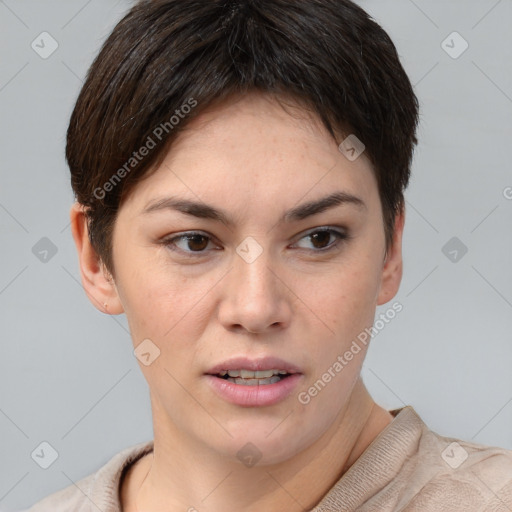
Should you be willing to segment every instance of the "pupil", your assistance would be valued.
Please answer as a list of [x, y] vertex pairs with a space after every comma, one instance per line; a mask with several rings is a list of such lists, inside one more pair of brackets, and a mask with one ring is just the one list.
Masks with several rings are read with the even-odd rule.
[[189, 249], [195, 250], [199, 250], [203, 249], [207, 246], [207, 242], [202, 244], [198, 243], [200, 247], [193, 247], [193, 245], [197, 243], [199, 239], [203, 239], [203, 241], [206, 241], [206, 237], [203, 235], [197, 234], [186, 237], [188, 238], [188, 243]]
[[321, 246], [324, 247], [329, 244], [328, 243], [330, 238], [330, 232], [326, 231], [321, 231], [311, 235], [315, 247], [318, 247], [315, 245], [315, 241], [318, 241], [319, 238], [321, 243], [322, 241], [322, 237], [326, 243], [327, 241], [327, 243]]

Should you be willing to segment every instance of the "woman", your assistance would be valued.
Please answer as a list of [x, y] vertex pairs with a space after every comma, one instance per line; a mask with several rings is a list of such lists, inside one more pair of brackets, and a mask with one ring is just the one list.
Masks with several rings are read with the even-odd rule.
[[76, 202], [71, 209], [71, 223], [86, 294], [97, 308], [109, 314], [126, 313], [136, 356], [150, 389], [155, 440], [125, 449], [94, 474], [38, 502], [29, 511], [93, 510], [134, 512], [189, 511], [505, 510], [512, 505], [512, 452], [440, 436], [428, 428], [411, 406], [389, 411], [376, 404], [367, 391], [360, 375], [378, 305], [390, 304], [384, 318], [393, 318], [402, 308], [394, 299], [402, 277], [401, 248], [405, 214], [403, 193], [408, 183], [418, 120], [418, 103], [389, 36], [361, 9], [348, 0], [224, 0], [148, 0], [137, 3], [117, 25], [91, 67], [70, 120], [66, 151]]

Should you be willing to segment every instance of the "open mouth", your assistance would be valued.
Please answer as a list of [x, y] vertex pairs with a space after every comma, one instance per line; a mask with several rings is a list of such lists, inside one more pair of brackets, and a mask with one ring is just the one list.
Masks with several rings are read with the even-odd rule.
[[275, 405], [290, 396], [302, 380], [304, 376], [300, 368], [277, 358], [268, 357], [260, 360], [250, 360], [244, 357], [228, 360], [213, 367], [206, 373], [208, 385], [224, 400], [241, 407], [263, 407]]
[[220, 378], [236, 384], [252, 386], [267, 385], [276, 383], [290, 376], [291, 374], [284, 370], [275, 369], [260, 371], [255, 371], [240, 369], [242, 370], [231, 370], [223, 371], [215, 375]]

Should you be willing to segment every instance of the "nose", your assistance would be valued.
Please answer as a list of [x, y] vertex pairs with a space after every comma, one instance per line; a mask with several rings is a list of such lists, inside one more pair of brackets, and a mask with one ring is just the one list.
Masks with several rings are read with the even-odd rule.
[[244, 330], [250, 333], [266, 333], [278, 329], [283, 329], [289, 325], [291, 316], [291, 302], [293, 298], [293, 294], [287, 286], [279, 271], [268, 256], [265, 250], [256, 260], [249, 262], [245, 260], [237, 254], [234, 258], [233, 266], [224, 279], [223, 299], [219, 307], [219, 320], [227, 330]]

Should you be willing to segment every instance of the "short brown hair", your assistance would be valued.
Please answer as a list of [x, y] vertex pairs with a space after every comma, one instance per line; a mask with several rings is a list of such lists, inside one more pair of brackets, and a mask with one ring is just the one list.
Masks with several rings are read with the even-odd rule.
[[[353, 134], [364, 143], [376, 174], [383, 213], [387, 249], [392, 242], [395, 217], [404, 207], [404, 191], [408, 184], [418, 121], [418, 101], [389, 36], [365, 11], [349, 0], [142, 0], [132, 7], [115, 27], [92, 64], [73, 111], [67, 133], [66, 155], [76, 200], [86, 207], [91, 244], [113, 277], [112, 234], [117, 213], [123, 201], [138, 182], [161, 163], [178, 133], [203, 110], [217, 102], [254, 90], [285, 98], [292, 98], [315, 113], [336, 140], [336, 133]], [[134, 152], [149, 145], [150, 138], [155, 146], [141, 158], [135, 158]]]

